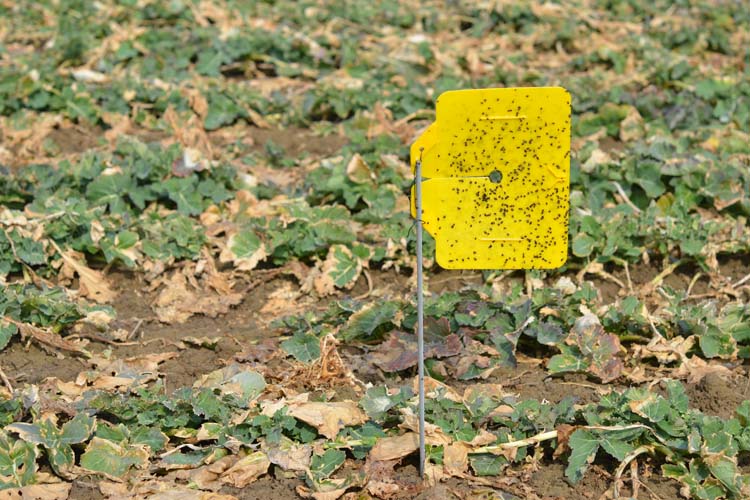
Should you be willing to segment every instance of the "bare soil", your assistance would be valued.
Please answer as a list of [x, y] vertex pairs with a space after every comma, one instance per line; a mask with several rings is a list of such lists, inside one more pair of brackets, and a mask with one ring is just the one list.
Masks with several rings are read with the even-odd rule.
[[710, 374], [704, 378], [697, 384], [685, 386], [692, 406], [707, 414], [727, 418], [734, 418], [734, 411], [737, 406], [750, 397], [750, 378], [747, 373], [743, 376], [726, 380], [715, 374]]
[[71, 154], [84, 152], [97, 146], [98, 140], [103, 134], [103, 130], [98, 127], [88, 127], [81, 125], [76, 125], [69, 127], [58, 127], [53, 129], [45, 138], [51, 147], [58, 149], [60, 154], [67, 156]]
[[251, 128], [248, 132], [253, 141], [256, 150], [262, 151], [269, 142], [281, 148], [286, 156], [294, 158], [303, 153], [313, 156], [327, 156], [338, 152], [348, 141], [345, 137], [335, 134], [321, 136], [309, 129], [294, 127], [290, 127], [284, 130], [264, 128]]
[[[543, 462], [537, 471], [531, 475], [529, 485], [546, 500], [598, 500], [612, 485], [613, 478], [610, 473], [595, 462], [592, 467], [594, 470], [586, 474], [579, 484], [572, 486], [565, 480], [564, 472], [565, 466], [559, 462]], [[679, 487], [676, 481], [665, 479], [657, 474], [652, 475], [650, 468], [641, 467], [639, 479], [641, 483], [639, 498], [648, 498], [668, 500], [676, 500], [682, 498], [679, 494]], [[629, 478], [624, 483], [621, 492], [622, 498], [629, 498], [632, 493], [632, 489]], [[610, 465], [609, 470], [613, 469]]]

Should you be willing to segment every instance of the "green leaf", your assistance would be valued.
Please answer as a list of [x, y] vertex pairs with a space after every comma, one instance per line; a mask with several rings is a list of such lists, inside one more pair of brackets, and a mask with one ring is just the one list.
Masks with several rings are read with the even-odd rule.
[[32, 266], [45, 264], [46, 258], [44, 248], [41, 243], [30, 238], [23, 237], [14, 233], [11, 235], [14, 242], [15, 253], [21, 261]]
[[537, 322], [529, 326], [524, 332], [524, 333], [528, 335], [533, 331], [533, 335], [539, 343], [544, 345], [553, 346], [557, 344], [564, 339], [565, 335], [561, 327], [553, 323], [545, 321], [546, 322]]
[[590, 255], [593, 251], [596, 245], [597, 241], [590, 236], [584, 233], [578, 233], [572, 240], [571, 249], [574, 255], [578, 257], [586, 257]]
[[198, 185], [198, 192], [205, 198], [211, 199], [213, 202], [217, 203], [229, 199], [233, 196], [226, 188], [223, 182], [219, 182], [211, 178], [206, 178], [208, 179], [201, 180]]
[[603, 432], [601, 435], [600, 445], [606, 452], [618, 461], [622, 461], [627, 455], [629, 453], [634, 450], [634, 447], [630, 444], [610, 436], [608, 432]]
[[365, 340], [370, 339], [380, 332], [381, 328], [389, 324], [393, 319], [400, 305], [395, 302], [385, 302], [379, 303], [375, 302], [367, 305], [355, 313], [351, 315], [346, 325], [341, 329], [340, 336], [346, 341], [350, 341], [356, 339]]
[[114, 213], [121, 213], [125, 210], [127, 206], [123, 199], [123, 196], [136, 189], [132, 184], [132, 180], [128, 175], [121, 173], [113, 173], [108, 175], [100, 175], [89, 184], [86, 190], [87, 197], [90, 201], [109, 206], [110, 211]]
[[219, 93], [212, 93], [209, 97], [209, 109], [204, 121], [204, 127], [208, 130], [214, 130], [226, 125], [233, 123], [237, 118], [245, 115], [245, 111], [240, 107], [231, 99], [223, 94]]
[[362, 266], [360, 259], [353, 255], [350, 249], [343, 245], [335, 245], [330, 248], [328, 256], [324, 265], [324, 271], [332, 281], [336, 288], [349, 288], [354, 285], [361, 272]]
[[37, 472], [37, 449], [35, 445], [25, 441], [12, 438], [4, 431], [0, 429], [0, 490], [6, 487], [21, 487], [33, 483]]
[[667, 392], [670, 405], [681, 413], [687, 412], [689, 407], [689, 400], [683, 384], [676, 380], [669, 379], [664, 382]]
[[713, 455], [705, 458], [706, 464], [713, 475], [734, 495], [739, 495], [743, 482], [742, 477], [738, 470], [736, 462], [732, 459], [723, 455]]
[[206, 450], [201, 450], [192, 452], [180, 453], [173, 453], [168, 455], [163, 458], [163, 462], [168, 465], [176, 466], [180, 466], [180, 468], [195, 468], [202, 464], [208, 455], [212, 453], [211, 449]]
[[735, 410], [735, 414], [743, 427], [750, 427], [750, 400], [745, 399]]
[[13, 336], [19, 331], [16, 325], [8, 322], [0, 321], [0, 350], [4, 349], [8, 344]]
[[208, 440], [213, 440], [218, 439], [227, 432], [226, 426], [222, 424], [214, 422], [204, 422], [198, 431], [198, 435], [200, 435], [203, 441]]
[[180, 213], [187, 215], [199, 215], [203, 210], [203, 198], [196, 188], [196, 184], [194, 175], [187, 178], [173, 178], [163, 182], [162, 187], [165, 191], [168, 197], [177, 204], [177, 208]]
[[74, 463], [74, 454], [70, 445], [86, 441], [93, 431], [95, 426], [95, 420], [83, 413], [79, 413], [59, 430], [51, 420], [46, 420], [36, 423], [17, 423], [7, 426], [6, 429], [18, 433], [20, 437], [26, 441], [42, 445], [46, 450], [50, 464], [56, 473], [65, 476]]
[[212, 389], [204, 388], [193, 395], [191, 401], [193, 410], [195, 414], [207, 420], [216, 420], [222, 422], [226, 422], [229, 417], [229, 409], [222, 400], [220, 395], [216, 394]]
[[[546, 365], [549, 372], [554, 374], [558, 373], [575, 372], [585, 371], [590, 364], [578, 354], [569, 349], [569, 352], [552, 356]], [[562, 348], [567, 346], [559, 346]]]
[[665, 187], [661, 179], [661, 171], [658, 164], [651, 162], [638, 165], [633, 174], [633, 182], [641, 186], [641, 187], [649, 198], [655, 199], [665, 192]]
[[16, 423], [6, 426], [5, 430], [18, 434], [21, 439], [36, 444], [52, 444], [57, 438], [57, 429], [48, 420], [37, 423]]
[[83, 443], [92, 435], [96, 427], [96, 422], [94, 417], [89, 416], [84, 413], [78, 413], [75, 417], [62, 426], [60, 437], [60, 442], [67, 445]]
[[699, 336], [699, 344], [704, 355], [708, 358], [731, 358], [736, 352], [737, 348], [737, 344], [732, 335], [728, 332], [723, 332], [713, 325], [709, 325], [704, 333]]
[[153, 214], [144, 215], [139, 222], [142, 226], [146, 235], [142, 243], [142, 251], [149, 257], [156, 260], [166, 260], [170, 258], [181, 259], [193, 259], [199, 254], [205, 240], [205, 235], [201, 226], [193, 219], [179, 213], [171, 213], [162, 219], [159, 215]]
[[315, 481], [319, 481], [329, 477], [334, 472], [343, 464], [347, 454], [343, 451], [335, 449], [327, 449], [323, 455], [313, 455], [310, 466], [310, 471]]
[[199, 412], [200, 414], [212, 414], [225, 404], [215, 398], [211, 391], [205, 390], [219, 388], [223, 394], [229, 394], [240, 397], [244, 403], [248, 403], [259, 396], [266, 386], [265, 381], [262, 375], [244, 366], [235, 363], [211, 372], [203, 376], [193, 387], [204, 389], [193, 397], [200, 402], [199, 407], [206, 403], [208, 407], [203, 408], [210, 413]]
[[644, 398], [633, 398], [629, 405], [632, 411], [654, 423], [662, 422], [670, 413], [671, 408], [669, 402], [659, 395], [643, 391], [639, 391], [634, 394], [643, 394]]
[[91, 472], [100, 473], [110, 476], [119, 478], [124, 476], [132, 466], [141, 468], [145, 467], [148, 462], [149, 454], [143, 446], [122, 446], [115, 443], [95, 436], [90, 442], [80, 460], [81, 467]]
[[500, 365], [503, 366], [515, 367], [517, 365], [516, 350], [518, 341], [522, 332], [518, 331], [514, 331], [509, 333], [501, 333], [505, 330], [503, 327], [492, 332], [490, 339], [498, 352], [497, 360]]
[[393, 398], [389, 395], [386, 387], [382, 386], [376, 386], [368, 389], [365, 395], [360, 402], [360, 405], [370, 418], [377, 421], [381, 420], [388, 410], [395, 406], [396, 403]]
[[267, 256], [265, 246], [262, 241], [252, 229], [244, 228], [232, 235], [228, 238], [227, 247], [229, 254], [227, 260], [231, 259], [238, 270], [251, 270], [255, 268], [259, 262]]
[[116, 425], [114, 425], [107, 423], [98, 423], [95, 433], [97, 437], [118, 443], [123, 443], [128, 441], [130, 437], [130, 432], [127, 426], [121, 423]]
[[508, 460], [502, 456], [497, 456], [490, 454], [477, 454], [469, 456], [470, 465], [476, 476], [495, 476], [500, 475], [504, 467], [508, 465]]
[[224, 61], [225, 56], [221, 51], [213, 49], [208, 49], [199, 53], [195, 68], [198, 73], [205, 76], [213, 76], [217, 77], [220, 76], [220, 68]]
[[565, 471], [565, 475], [571, 482], [575, 484], [582, 478], [591, 462], [593, 461], [599, 448], [599, 440], [591, 431], [583, 429], [578, 429], [570, 435], [568, 444], [571, 449], [571, 453], [568, 460], [568, 465]]
[[75, 456], [73, 450], [70, 446], [58, 443], [57, 446], [45, 447], [50, 464], [55, 472], [63, 477], [67, 476], [70, 469], [74, 464]]
[[262, 393], [266, 386], [264, 378], [261, 374], [251, 370], [244, 370], [229, 378], [222, 386], [222, 391], [226, 393], [236, 387], [239, 389], [241, 397], [245, 401], [250, 401], [255, 399]]
[[139, 240], [139, 235], [131, 231], [126, 230], [118, 233], [114, 238], [114, 240], [110, 237], [105, 237], [100, 240], [99, 245], [108, 263], [113, 261], [119, 258], [127, 267], [133, 267], [136, 263], [134, 259], [138, 256], [138, 250], [134, 248]]
[[116, 248], [119, 250], [126, 250], [134, 246], [138, 242], [139, 238], [137, 233], [130, 231], [126, 230], [118, 233], [116, 237]]
[[167, 435], [162, 432], [157, 428], [145, 427], [138, 427], [131, 433], [130, 442], [133, 444], [143, 444], [148, 446], [153, 454], [164, 449], [169, 439]]
[[320, 348], [320, 342], [318, 338], [313, 335], [297, 332], [293, 337], [284, 341], [280, 344], [282, 349], [289, 354], [293, 356], [296, 360], [306, 363], [313, 361], [319, 358], [321, 353]]

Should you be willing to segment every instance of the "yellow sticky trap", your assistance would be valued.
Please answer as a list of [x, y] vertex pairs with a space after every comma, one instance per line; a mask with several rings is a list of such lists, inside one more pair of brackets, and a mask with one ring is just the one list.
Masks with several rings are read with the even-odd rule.
[[[443, 92], [436, 102], [436, 119], [411, 146], [411, 161], [413, 172], [418, 158], [422, 158], [423, 226], [436, 239], [436, 260], [441, 267], [452, 269], [548, 269], [561, 266], [567, 259], [569, 210], [570, 120], [570, 94], [561, 87], [541, 88], [500, 88]], [[412, 188], [412, 215], [415, 216], [415, 190]]]

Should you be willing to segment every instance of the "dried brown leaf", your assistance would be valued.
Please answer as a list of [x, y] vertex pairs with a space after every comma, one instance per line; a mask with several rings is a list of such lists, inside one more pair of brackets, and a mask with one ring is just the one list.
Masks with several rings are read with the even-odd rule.
[[570, 435], [579, 427], [566, 424], [561, 424], [556, 428], [557, 434], [558, 445], [554, 452], [554, 456], [558, 457], [566, 453], [569, 449], [569, 441]]
[[394, 468], [400, 463], [401, 459], [397, 459], [386, 461], [373, 461], [368, 457], [364, 469], [367, 480], [366, 488], [369, 493], [381, 499], [386, 500], [397, 498], [407, 498], [415, 496], [423, 489], [422, 483], [414, 480], [411, 476], [397, 473]]
[[201, 314], [212, 317], [227, 313], [232, 306], [240, 303], [244, 296], [239, 293], [220, 294], [210, 289], [194, 290], [183, 272], [177, 271], [170, 277], [152, 305], [154, 311], [161, 322], [168, 323], [182, 323], [195, 314]]
[[115, 147], [118, 141], [125, 135], [130, 134], [133, 125], [128, 115], [112, 112], [102, 112], [102, 121], [110, 127], [104, 132], [104, 136], [110, 146], [111, 147]]
[[262, 475], [266, 473], [271, 463], [265, 453], [261, 451], [257, 451], [242, 458], [221, 474], [221, 481], [237, 488], [243, 488], [256, 480]]
[[627, 115], [620, 124], [620, 128], [619, 135], [622, 142], [631, 142], [643, 138], [646, 132], [643, 118], [635, 107], [630, 106]]
[[[344, 245], [332, 245], [329, 249], [326, 259], [317, 266], [312, 279], [312, 283], [315, 290], [321, 296], [331, 295], [335, 293], [337, 288], [348, 289], [353, 288], [362, 271], [363, 266], [361, 259], [354, 257], [350, 249]], [[349, 259], [354, 261], [356, 266], [353, 274], [350, 280], [346, 283], [338, 286], [334, 280], [334, 276], [340, 263], [336, 253], [342, 252]]]
[[385, 461], [401, 459], [417, 450], [419, 445], [419, 435], [414, 432], [408, 432], [403, 435], [383, 438], [377, 441], [371, 450], [367, 460], [373, 461]]
[[731, 370], [719, 362], [709, 362], [696, 356], [692, 356], [684, 361], [677, 369], [674, 373], [675, 377], [687, 379], [688, 384], [697, 384], [706, 377], [713, 374], [725, 378], [731, 376]]
[[187, 95], [190, 106], [193, 111], [199, 116], [201, 120], [204, 120], [208, 113], [209, 107], [207, 99], [203, 95], [198, 89], [184, 89], [183, 92]]
[[470, 441], [465, 443], [473, 447], [487, 446], [496, 442], [498, 438], [496, 435], [490, 432], [483, 428], [481, 428], [476, 436]]
[[103, 358], [97, 355], [92, 358], [92, 362], [98, 370], [82, 372], [76, 380], [76, 384], [83, 390], [91, 388], [106, 390], [112, 390], [124, 388], [133, 389], [144, 385], [157, 379], [159, 375], [158, 366], [163, 362], [178, 356], [177, 352], [165, 352], [114, 360]]
[[[452, 442], [454, 440], [450, 437], [437, 425], [425, 422], [425, 440], [427, 444], [438, 446], [444, 446]], [[419, 433], [419, 421], [418, 416], [414, 413], [412, 409], [407, 407], [400, 410], [403, 420], [399, 427], [411, 431], [415, 433]]]
[[601, 379], [603, 383], [608, 383], [622, 375], [623, 365], [621, 357], [624, 351], [617, 336], [605, 332], [597, 316], [585, 310], [585, 315], [578, 318], [566, 340], [567, 343], [577, 346], [581, 353], [589, 360], [589, 372]]
[[[139, 481], [130, 486], [126, 483], [103, 481], [99, 483], [99, 489], [106, 498], [116, 500], [237, 500], [236, 496], [211, 492], [202, 491], [180, 485], [162, 478], [158, 480]], [[235, 460], [237, 457], [227, 457]]]
[[190, 481], [194, 483], [201, 489], [206, 490], [206, 489], [215, 491], [221, 489], [223, 484], [220, 480], [220, 476], [234, 464], [238, 461], [237, 455], [229, 455], [219, 459], [214, 463], [202, 466], [196, 469], [184, 471], [177, 471], [175, 475], [179, 477], [184, 473]]
[[[427, 376], [424, 379], [425, 392], [428, 397], [438, 397], [438, 388], [440, 391], [440, 396], [455, 402], [462, 403], [464, 399], [455, 390], [446, 384]], [[412, 381], [412, 389], [416, 394], [418, 391], [418, 379], [416, 376]]]
[[353, 426], [365, 423], [368, 419], [367, 415], [361, 410], [357, 404], [351, 401], [345, 401], [341, 402], [310, 402], [290, 404], [289, 409], [289, 415], [317, 428], [322, 435], [330, 439], [335, 438], [340, 430], [346, 426]]
[[64, 500], [69, 498], [72, 483], [68, 483], [60, 482], [61, 483], [41, 484], [37, 484], [25, 486], [21, 488], [15, 488], [0, 490], [0, 500]]
[[28, 324], [16, 321], [8, 317], [2, 317], [6, 321], [15, 324], [18, 328], [23, 339], [31, 338], [46, 346], [83, 355], [90, 358], [90, 353], [86, 350], [77, 342], [73, 342], [62, 337], [46, 329], [44, 329]]
[[192, 148], [201, 152], [205, 158], [213, 158], [213, 148], [210, 140], [204, 128], [202, 118], [191, 113], [187, 121], [182, 120], [170, 105], [163, 114], [162, 119], [171, 127], [175, 138], [186, 148]]
[[[79, 276], [79, 291], [82, 296], [87, 297], [99, 303], [108, 303], [118, 296], [106, 278], [101, 272], [91, 269], [84, 263], [82, 255], [71, 250], [63, 252], [57, 244], [53, 241], [49, 240], [63, 259], [64, 266], [68, 266]], [[61, 274], [65, 274], [63, 270]]]
[[468, 470], [468, 454], [470, 450], [470, 447], [463, 443], [457, 442], [444, 446], [443, 464], [444, 472], [448, 475], [455, 476], [459, 476]]
[[374, 175], [368, 164], [365, 161], [359, 154], [355, 153], [347, 164], [346, 171], [347, 178], [355, 184], [362, 184], [370, 182], [374, 179]]
[[285, 470], [307, 471], [309, 468], [312, 456], [312, 446], [305, 444], [297, 444], [287, 438], [283, 437], [278, 445], [269, 446], [266, 452], [271, 463], [279, 466]]

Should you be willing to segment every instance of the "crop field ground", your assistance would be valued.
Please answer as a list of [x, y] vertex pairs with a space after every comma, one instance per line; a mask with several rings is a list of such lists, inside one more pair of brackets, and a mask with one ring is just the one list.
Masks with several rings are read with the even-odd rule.
[[[750, 499], [750, 7], [741, 0], [402, 1], [0, 0], [0, 499], [476, 499]], [[570, 249], [566, 265], [554, 271], [445, 271], [434, 263], [434, 242], [426, 235], [427, 470], [424, 482], [418, 477], [416, 391], [415, 231], [409, 212], [409, 144], [434, 118], [434, 100], [449, 89], [560, 85], [572, 94]]]

